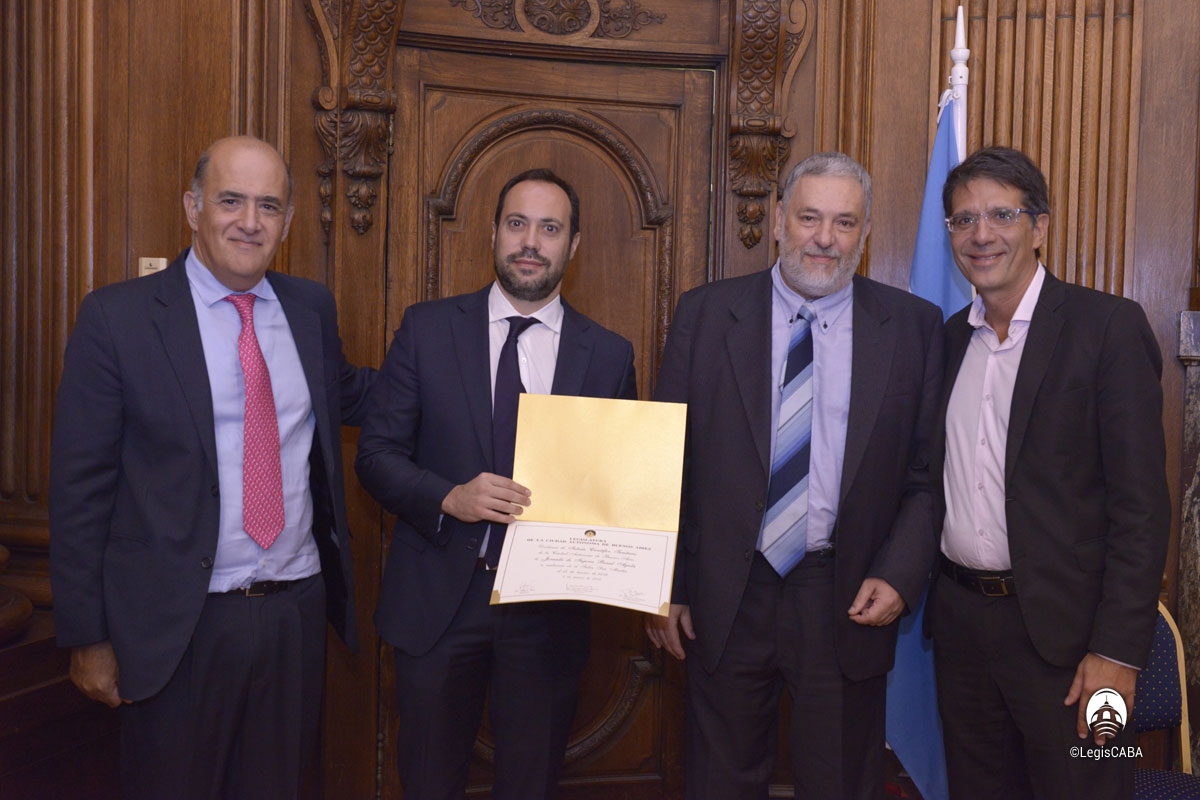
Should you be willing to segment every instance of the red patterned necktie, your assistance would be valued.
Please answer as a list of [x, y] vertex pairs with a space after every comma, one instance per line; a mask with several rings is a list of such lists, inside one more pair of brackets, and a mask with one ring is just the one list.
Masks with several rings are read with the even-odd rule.
[[241, 322], [238, 349], [245, 385], [243, 464], [243, 523], [246, 533], [264, 549], [269, 548], [284, 527], [284, 516], [278, 424], [269, 371], [256, 337], [253, 321], [253, 308], [256, 296], [252, 294], [235, 294], [226, 297], [237, 309]]

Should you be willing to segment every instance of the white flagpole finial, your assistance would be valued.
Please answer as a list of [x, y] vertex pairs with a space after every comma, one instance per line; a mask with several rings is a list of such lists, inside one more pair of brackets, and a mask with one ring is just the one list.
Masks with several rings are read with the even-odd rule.
[[953, 63], [949, 78], [950, 91], [955, 100], [954, 109], [955, 130], [959, 160], [962, 161], [966, 156], [966, 120], [968, 79], [969, 71], [967, 64], [971, 52], [967, 46], [967, 41], [963, 7], [958, 5], [954, 47], [950, 52]]

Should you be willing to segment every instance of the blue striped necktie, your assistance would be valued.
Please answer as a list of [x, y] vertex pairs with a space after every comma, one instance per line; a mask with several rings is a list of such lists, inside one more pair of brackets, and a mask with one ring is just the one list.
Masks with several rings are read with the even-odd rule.
[[810, 326], [815, 316], [809, 308], [802, 307], [793, 325], [784, 375], [781, 381], [781, 393], [774, 455], [769, 482], [767, 504], [760, 541], [760, 550], [779, 575], [786, 576], [804, 556], [807, 548], [807, 521], [813, 397], [813, 345]]

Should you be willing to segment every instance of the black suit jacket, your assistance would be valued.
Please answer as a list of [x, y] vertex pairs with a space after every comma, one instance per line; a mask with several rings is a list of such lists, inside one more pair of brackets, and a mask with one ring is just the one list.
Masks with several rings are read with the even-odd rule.
[[[1019, 605], [1032, 642], [1044, 659], [1059, 666], [1076, 666], [1088, 650], [1140, 668], [1145, 662], [1154, 630], [1158, 595], [1169, 536], [1170, 505], [1166, 480], [1159, 348], [1140, 305], [1132, 301], [1062, 282], [1047, 273], [1029, 328], [1013, 391], [1005, 459], [1006, 511], [1009, 546]], [[946, 407], [973, 331], [967, 321], [969, 306], [948, 319], [946, 382], [935, 443], [936, 475], [943, 475]], [[944, 513], [943, 482], [936, 481], [939, 521]]]
[[[481, 472], [494, 472], [491, 425], [492, 412], [488, 325], [488, 287], [473, 293], [413, 305], [406, 311], [370, 399], [370, 411], [360, 436], [356, 470], [362, 483], [387, 511], [397, 515], [375, 616], [376, 628], [384, 639], [412, 656], [426, 653], [446, 630], [468, 587], [488, 523], [466, 523], [441, 513], [441, 502], [455, 485], [466, 483]], [[564, 300], [564, 315], [552, 388], [552, 394], [635, 399], [636, 384], [631, 343], [573, 310]]]
[[[58, 645], [66, 647], [111, 640], [118, 661], [122, 698], [137, 700], [154, 695], [172, 675], [190, 639], [206, 596], [218, 539], [219, 499], [212, 397], [196, 313], [185, 270], [186, 250], [163, 272], [97, 289], [83, 299], [66, 351], [54, 420], [50, 490], [51, 569]], [[353, 597], [340, 446], [340, 425], [360, 423], [374, 370], [355, 368], [343, 357], [333, 298], [321, 284], [276, 273], [267, 273], [289, 323], [307, 381], [316, 421], [310, 475], [314, 514], [313, 527], [327, 589], [330, 621], [352, 647], [355, 641]]]
[[[694, 289], [681, 297], [673, 320], [655, 393], [655, 400], [688, 403], [684, 495], [673, 601], [690, 605], [696, 636], [692, 649], [711, 672], [721, 657], [748, 579], [767, 497], [771, 434], [771, 276], [768, 270], [745, 277], [725, 280]], [[865, 577], [884, 578], [913, 608], [926, 586], [935, 546], [927, 445], [941, 388], [943, 334], [939, 309], [915, 296], [861, 277], [854, 277], [852, 378], [839, 511], [835, 529], [835, 632], [838, 661], [845, 676], [857, 680], [885, 673], [892, 665], [898, 624], [868, 628], [853, 622], [845, 614]]]

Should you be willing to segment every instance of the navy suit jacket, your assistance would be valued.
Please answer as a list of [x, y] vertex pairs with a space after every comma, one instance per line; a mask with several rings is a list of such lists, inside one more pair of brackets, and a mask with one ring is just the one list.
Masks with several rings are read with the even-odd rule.
[[[672, 602], [689, 604], [697, 639], [688, 646], [710, 672], [720, 660], [748, 581], [767, 496], [771, 437], [771, 273], [766, 271], [716, 282], [683, 294], [675, 312], [655, 392], [655, 400], [688, 403], [684, 493]], [[838, 515], [832, 537], [835, 547], [835, 640], [840, 669], [849, 679], [860, 680], [885, 673], [892, 666], [898, 623], [882, 627], [860, 626], [845, 614], [865, 577], [886, 579], [912, 609], [926, 587], [935, 549], [928, 446], [941, 385], [943, 354], [942, 316], [935, 306], [908, 293], [856, 275], [854, 283], [851, 391]]]
[[[469, 585], [488, 523], [465, 523], [441, 512], [441, 502], [455, 485], [467, 483], [481, 472], [494, 472], [491, 425], [492, 411], [488, 324], [488, 286], [474, 293], [416, 304], [407, 309], [370, 398], [370, 409], [360, 437], [356, 470], [361, 482], [388, 512], [397, 515], [375, 616], [376, 629], [386, 641], [413, 656], [427, 652], [446, 631]], [[572, 309], [564, 300], [564, 315], [552, 388], [552, 394], [634, 399], [637, 391], [631, 344]]]
[[[97, 289], [83, 299], [66, 351], [54, 418], [50, 490], [51, 571], [58, 645], [70, 647], [111, 640], [118, 661], [122, 698], [139, 701], [156, 693], [172, 675], [189, 642], [206, 597], [217, 545], [220, 503], [211, 391], [195, 309], [185, 270], [186, 250], [163, 272]], [[353, 367], [342, 355], [334, 300], [324, 285], [277, 273], [267, 273], [290, 326], [308, 385], [316, 423], [310, 466], [314, 535], [327, 588], [329, 619], [348, 644], [355, 646], [353, 594], [340, 443], [341, 424], [361, 424], [374, 369]]]
[[[1132, 301], [1059, 281], [1047, 272], [1031, 321], [1013, 391], [1005, 455], [1006, 515], [1010, 556], [1022, 615], [1035, 648], [1049, 663], [1074, 668], [1089, 650], [1135, 667], [1144, 666], [1155, 626], [1157, 602], [1169, 537], [1170, 505], [1166, 479], [1159, 348], [1140, 305]], [[943, 471], [946, 408], [973, 330], [967, 321], [969, 306], [948, 319], [946, 380], [934, 445], [938, 521], [944, 516]]]

